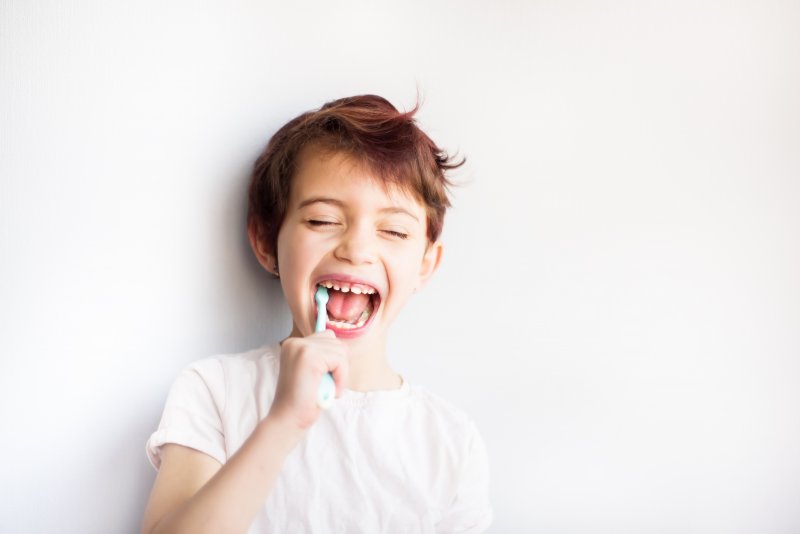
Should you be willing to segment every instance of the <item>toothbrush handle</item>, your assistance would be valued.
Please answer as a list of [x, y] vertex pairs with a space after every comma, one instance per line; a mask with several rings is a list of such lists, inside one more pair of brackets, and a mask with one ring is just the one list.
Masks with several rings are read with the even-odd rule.
[[318, 392], [317, 401], [318, 406], [323, 409], [328, 409], [333, 403], [335, 399], [335, 392], [336, 394], [335, 383], [332, 374], [329, 372], [322, 376]]
[[[322, 376], [318, 391], [317, 400], [318, 406], [322, 409], [327, 409], [334, 403], [336, 390], [332, 374], [329, 372]], [[318, 310], [315, 328], [315, 332], [321, 332], [326, 330], [327, 318], [327, 314], [325, 306], [327, 302], [327, 291], [321, 287], [317, 290], [325, 294], [323, 298], [317, 298], [317, 304]]]
[[318, 314], [315, 328], [315, 332], [322, 332], [326, 330], [326, 326], [327, 320], [326, 313], [320, 312]]

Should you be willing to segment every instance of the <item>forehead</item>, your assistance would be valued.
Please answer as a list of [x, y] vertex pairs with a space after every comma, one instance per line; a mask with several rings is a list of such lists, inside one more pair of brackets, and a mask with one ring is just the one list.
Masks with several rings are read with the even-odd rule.
[[309, 198], [320, 196], [336, 198], [345, 201], [354, 201], [359, 204], [376, 204], [376, 208], [399, 206], [424, 215], [425, 207], [416, 195], [400, 185], [384, 179], [372, 170], [366, 163], [347, 153], [339, 151], [322, 150], [316, 147], [307, 147], [300, 152], [297, 161], [297, 168], [292, 179], [290, 191], [290, 206], [295, 207]]

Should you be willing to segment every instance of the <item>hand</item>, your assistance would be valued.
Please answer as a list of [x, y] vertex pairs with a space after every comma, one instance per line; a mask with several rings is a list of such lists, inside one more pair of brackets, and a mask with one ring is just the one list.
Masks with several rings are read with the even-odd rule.
[[327, 330], [304, 337], [286, 339], [281, 346], [279, 374], [275, 397], [267, 417], [280, 420], [299, 430], [306, 430], [316, 421], [321, 411], [317, 404], [319, 385], [323, 375], [328, 372], [332, 372], [336, 387], [336, 396], [339, 397], [347, 379], [348, 367], [348, 346], [337, 338], [332, 331]]

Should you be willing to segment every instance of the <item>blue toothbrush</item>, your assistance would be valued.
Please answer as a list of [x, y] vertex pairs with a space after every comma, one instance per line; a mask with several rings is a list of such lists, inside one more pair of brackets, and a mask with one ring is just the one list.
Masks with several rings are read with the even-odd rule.
[[[329, 372], [322, 376], [318, 392], [317, 403], [321, 409], [328, 409], [334, 402], [336, 389], [332, 374]], [[317, 318], [315, 332], [321, 332], [326, 330], [327, 318], [327, 311], [326, 307], [329, 297], [327, 289], [323, 286], [319, 286], [315, 294], [315, 299], [317, 306]]]

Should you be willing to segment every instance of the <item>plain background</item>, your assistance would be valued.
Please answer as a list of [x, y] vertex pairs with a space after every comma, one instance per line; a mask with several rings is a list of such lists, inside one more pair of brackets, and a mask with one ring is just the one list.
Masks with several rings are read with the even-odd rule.
[[470, 1], [396, 2], [139, 1], [3, 1], [0, 16], [0, 418], [2, 422], [0, 532], [136, 533], [154, 472], [145, 459], [144, 442], [157, 425], [168, 388], [183, 365], [211, 354], [244, 350], [284, 336], [290, 323], [277, 286], [255, 263], [244, 233], [245, 190], [251, 165], [271, 134], [289, 118], [334, 98], [363, 93], [379, 93], [405, 109], [413, 105], [418, 87], [425, 98], [419, 122], [443, 148], [468, 156], [445, 228], [445, 259], [439, 274], [398, 320], [390, 349], [392, 362], [409, 380], [432, 389], [470, 412], [485, 437], [491, 459], [495, 533], [800, 533], [800, 25], [798, 2]]

